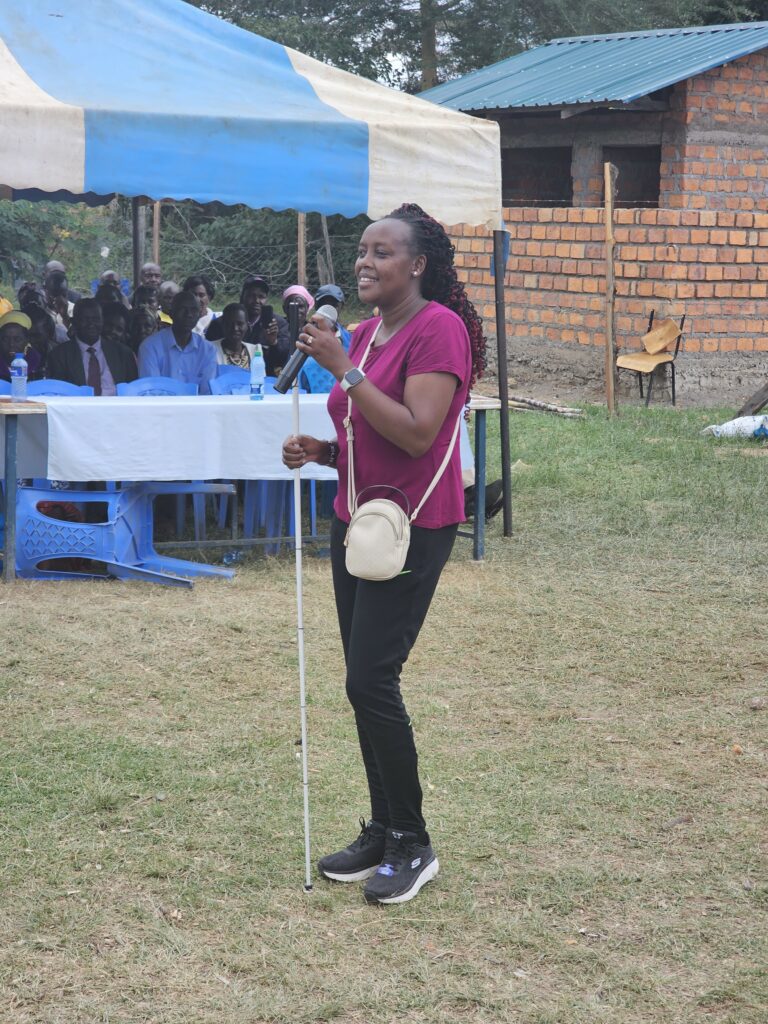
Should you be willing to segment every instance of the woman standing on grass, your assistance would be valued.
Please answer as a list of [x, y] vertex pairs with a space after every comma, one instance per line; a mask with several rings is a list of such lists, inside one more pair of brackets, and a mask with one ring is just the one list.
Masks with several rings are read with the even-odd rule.
[[[330, 442], [303, 435], [286, 439], [282, 460], [291, 469], [313, 462], [339, 468], [339, 488], [331, 530], [331, 557], [336, 604], [347, 669], [346, 690], [354, 711], [371, 800], [371, 818], [351, 845], [318, 861], [321, 875], [340, 882], [369, 879], [363, 891], [368, 902], [395, 903], [409, 901], [439, 870], [423, 815], [417, 756], [411, 724], [400, 693], [400, 672], [417, 637], [465, 511], [458, 444], [442, 477], [414, 522], [404, 571], [389, 581], [376, 582], [355, 578], [346, 571], [344, 539], [349, 518], [347, 499], [347, 442], [343, 422], [351, 398], [354, 431], [356, 491], [381, 484], [401, 489], [414, 509], [419, 504], [443, 459], [473, 383], [484, 366], [484, 342], [480, 321], [453, 269], [453, 247], [442, 227], [417, 206], [408, 204], [368, 227], [362, 235], [355, 267], [360, 300], [382, 312], [358, 327], [347, 355], [324, 320], [306, 327], [297, 345], [337, 378], [327, 404], [338, 435]], [[357, 367], [374, 336], [363, 372]]]

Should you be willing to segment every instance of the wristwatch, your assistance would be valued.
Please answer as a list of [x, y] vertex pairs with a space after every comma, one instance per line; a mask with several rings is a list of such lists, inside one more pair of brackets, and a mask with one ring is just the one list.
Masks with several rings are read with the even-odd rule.
[[354, 367], [346, 372], [339, 382], [342, 390], [346, 392], [364, 380], [366, 376], [362, 370], [356, 367]]

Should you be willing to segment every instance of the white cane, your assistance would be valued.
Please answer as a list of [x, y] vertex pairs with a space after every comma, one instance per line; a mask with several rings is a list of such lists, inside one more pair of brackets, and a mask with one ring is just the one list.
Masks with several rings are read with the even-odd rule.
[[[297, 636], [299, 671], [301, 733], [301, 751], [304, 827], [305, 869], [304, 892], [311, 892], [313, 888], [311, 877], [309, 799], [306, 688], [304, 646], [302, 550], [301, 471], [299, 466], [294, 471], [294, 518], [297, 624]], [[299, 385], [298, 374], [293, 384], [292, 404], [293, 414], [293, 432], [296, 437], [300, 432], [299, 405]]]

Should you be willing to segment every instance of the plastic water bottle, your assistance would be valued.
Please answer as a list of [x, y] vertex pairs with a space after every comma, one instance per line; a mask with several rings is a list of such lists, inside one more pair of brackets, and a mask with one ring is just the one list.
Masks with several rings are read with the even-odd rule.
[[264, 359], [260, 350], [251, 357], [250, 372], [250, 396], [251, 400], [259, 401], [264, 399], [264, 385], [266, 373]]
[[22, 353], [17, 353], [10, 366], [11, 388], [11, 396], [13, 401], [27, 401], [28, 364]]

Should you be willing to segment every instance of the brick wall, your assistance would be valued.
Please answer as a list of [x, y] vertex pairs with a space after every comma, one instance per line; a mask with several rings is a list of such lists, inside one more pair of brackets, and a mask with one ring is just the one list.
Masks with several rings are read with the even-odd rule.
[[768, 54], [764, 51], [740, 59], [678, 84], [674, 89], [670, 101], [669, 124], [678, 126], [678, 141], [670, 141], [662, 145], [660, 206], [672, 208], [734, 210], [768, 210], [768, 146], [765, 139], [768, 126]]
[[[616, 325], [619, 344], [637, 348], [652, 307], [658, 316], [687, 317], [683, 349], [692, 352], [768, 352], [768, 50], [739, 59], [674, 86], [669, 107], [652, 126], [648, 115], [572, 118], [553, 129], [551, 122], [518, 120], [501, 131], [507, 145], [537, 145], [537, 135], [552, 145], [566, 141], [573, 145], [574, 207], [552, 209], [533, 207], [505, 209], [512, 245], [507, 268], [507, 318], [510, 341], [532, 339], [586, 346], [604, 344], [605, 267], [602, 176], [603, 144], [661, 144], [660, 208], [616, 210]], [[490, 262], [492, 243], [485, 229], [453, 228], [459, 271], [493, 336], [495, 311]]]
[[[638, 347], [652, 307], [659, 316], [688, 316], [683, 349], [690, 352], [768, 351], [768, 213], [682, 209], [621, 209], [616, 211], [616, 328], [620, 346]], [[506, 279], [508, 340], [538, 339], [582, 345], [604, 345], [605, 265], [603, 210], [595, 208], [512, 208], [504, 211], [511, 240]], [[451, 229], [456, 249], [456, 266], [492, 337], [495, 314], [493, 280], [490, 271], [492, 242], [485, 228]]]

